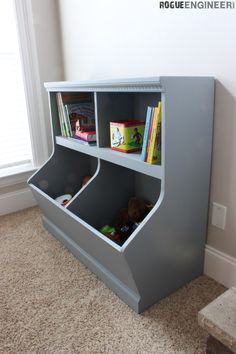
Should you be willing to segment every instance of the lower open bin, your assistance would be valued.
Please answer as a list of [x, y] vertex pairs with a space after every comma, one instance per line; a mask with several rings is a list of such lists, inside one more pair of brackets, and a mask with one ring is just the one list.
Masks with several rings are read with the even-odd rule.
[[[107, 226], [114, 230], [117, 234], [117, 238], [109, 237], [120, 246], [127, 240], [138, 225], [143, 221], [157, 201], [159, 197], [161, 188], [161, 183], [159, 179], [151, 177], [115, 164], [101, 160], [98, 173], [96, 177], [70, 204], [68, 208], [71, 212], [100, 232]], [[127, 226], [126, 231], [121, 234], [122, 219], [126, 219]], [[117, 230], [117, 225], [121, 227]], [[134, 216], [130, 215], [132, 211]], [[125, 226], [124, 224], [123, 231]]]
[[82, 187], [85, 181], [92, 177], [97, 169], [98, 161], [97, 159], [73, 150], [70, 150], [60, 146], [56, 146], [55, 152], [42, 168], [33, 175], [28, 182], [30, 184], [37, 188], [51, 198], [54, 199], [64, 195], [69, 195], [73, 198]]
[[103, 238], [96, 234], [96, 230], [91, 227], [78, 217], [68, 210], [68, 208], [63, 207], [32, 184], [29, 184], [43, 214], [43, 223], [45, 228], [60, 241], [79, 259], [104, 282], [109, 287], [131, 307], [138, 312], [139, 310], [140, 295], [126, 260], [121, 249], [113, 246], [111, 242], [105, 242]]
[[[130, 198], [134, 196], [142, 198], [154, 204], [159, 200], [161, 182], [157, 179], [102, 160], [92, 159], [88, 156], [72, 151], [58, 147], [47, 163], [30, 179], [29, 184], [43, 213], [43, 221], [45, 228], [59, 240], [78, 258], [113, 290], [124, 301], [138, 313], [143, 309], [142, 291], [140, 293], [140, 281], [134, 277], [132, 261], [127, 256], [124, 248], [120, 247], [97, 231], [103, 223], [109, 223], [119, 209], [125, 206]], [[67, 192], [64, 185], [70, 174], [77, 175], [77, 182], [73, 183], [74, 198], [65, 208], [54, 200], [57, 194]], [[80, 189], [80, 184], [83, 176], [90, 173], [96, 173], [85, 188]], [[142, 232], [137, 232], [137, 236], [142, 236]], [[61, 165], [62, 159], [66, 164]]]

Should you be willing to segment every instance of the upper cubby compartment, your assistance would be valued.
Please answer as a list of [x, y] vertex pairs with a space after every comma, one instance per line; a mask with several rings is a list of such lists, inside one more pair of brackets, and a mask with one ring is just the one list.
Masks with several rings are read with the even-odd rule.
[[145, 122], [146, 118], [147, 108], [149, 106], [156, 107], [161, 100], [161, 92], [96, 92], [96, 100], [98, 120], [98, 137], [99, 147], [110, 147], [110, 121], [125, 121], [140, 120]]
[[[142, 129], [144, 129], [147, 113], [147, 106], [155, 107], [161, 102], [163, 93], [158, 80], [148, 80], [144, 82], [135, 81], [131, 83], [125, 80], [118, 84], [114, 80], [109, 84], [101, 82], [94, 84], [75, 83], [71, 82], [63, 83], [55, 83], [45, 84], [49, 92], [51, 116], [54, 134], [55, 144], [93, 156], [102, 159], [147, 175], [161, 179], [163, 178], [164, 164], [164, 144], [161, 145], [162, 165], [158, 164], [144, 163], [141, 157], [141, 151], [125, 153], [124, 151], [115, 151], [111, 149], [111, 141], [110, 122], [122, 121], [122, 125], [127, 124], [127, 120], [133, 122], [136, 120], [143, 121]], [[57, 98], [59, 92], [65, 103], [80, 100], [81, 104], [87, 102], [93, 107], [96, 133], [97, 144], [79, 143], [78, 139], [74, 139], [63, 135], [61, 131]], [[134, 134], [135, 128], [134, 126], [127, 136], [131, 137], [131, 143], [137, 144], [134, 140]], [[142, 138], [139, 143], [141, 150], [144, 139], [144, 135], [142, 130], [141, 134]], [[161, 128], [161, 140], [165, 133], [164, 124]], [[163, 114], [163, 124], [165, 118]], [[128, 129], [124, 132], [127, 134]]]
[[96, 127], [95, 116], [94, 93], [90, 92], [61, 92], [59, 91], [50, 93], [51, 111], [53, 119], [52, 119], [54, 134], [56, 136], [61, 136], [65, 138], [75, 139], [82, 144], [85, 140], [85, 136], [81, 133], [85, 131], [93, 132], [93, 136], [92, 139], [89, 139], [89, 143], [95, 145], [96, 141]]

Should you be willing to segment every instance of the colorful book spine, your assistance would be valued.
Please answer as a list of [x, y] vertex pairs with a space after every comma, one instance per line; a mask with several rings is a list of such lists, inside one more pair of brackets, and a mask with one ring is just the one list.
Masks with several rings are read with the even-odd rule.
[[155, 142], [157, 131], [157, 126], [159, 110], [160, 110], [160, 105], [157, 105], [159, 106], [154, 108], [154, 112], [152, 128], [150, 138], [150, 142], [148, 151], [147, 162], [151, 164], [152, 162], [154, 150]]
[[79, 121], [80, 130], [87, 131], [91, 131], [95, 130], [95, 120], [94, 107], [92, 103], [93, 102], [83, 102], [81, 103], [67, 103], [65, 106], [66, 113], [69, 119], [69, 122], [72, 133], [73, 134], [76, 130], [77, 121]]
[[81, 139], [74, 134], [74, 135], [71, 136], [73, 137], [69, 137], [70, 140], [75, 141], [82, 145], [90, 146], [94, 146], [96, 145], [96, 141], [86, 141], [82, 139]]
[[75, 134], [78, 137], [83, 140], [91, 142], [94, 141], [96, 141], [96, 131], [85, 132], [79, 131], [77, 130]]
[[143, 141], [142, 149], [140, 159], [143, 161], [145, 161], [147, 148], [148, 140], [149, 129], [151, 120], [153, 107], [148, 106], [147, 108], [146, 119], [144, 134]]
[[65, 133], [65, 137], [69, 137], [70, 135], [69, 129], [67, 121], [67, 118], [65, 112], [65, 108], [63, 102], [61, 93], [59, 93], [59, 98], [61, 111], [64, 127]]
[[70, 120], [68, 109], [67, 105], [65, 105], [64, 108], [65, 115], [68, 128], [69, 133], [69, 137], [72, 137], [73, 134], [71, 125]]
[[150, 147], [151, 134], [153, 125], [154, 114], [155, 112], [155, 107], [152, 107], [152, 112], [150, 124], [149, 128], [148, 137], [147, 147], [146, 152], [145, 161], [147, 161], [149, 149]]
[[161, 144], [162, 120], [162, 113], [161, 104], [160, 102], [160, 107], [158, 113], [157, 130], [155, 142], [154, 146], [154, 150], [152, 159], [151, 163], [154, 164], [161, 164]]
[[61, 94], [60, 93], [56, 93], [57, 106], [58, 110], [58, 114], [60, 126], [61, 134], [62, 136], [66, 136], [65, 131], [63, 119], [61, 108], [61, 106], [60, 101], [61, 103], [60, 96]]

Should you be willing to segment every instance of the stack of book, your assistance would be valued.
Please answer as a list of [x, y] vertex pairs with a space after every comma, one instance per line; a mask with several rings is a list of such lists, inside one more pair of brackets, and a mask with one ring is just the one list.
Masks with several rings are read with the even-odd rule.
[[157, 107], [147, 107], [146, 121], [144, 133], [143, 143], [141, 155], [141, 160], [151, 164], [161, 164], [161, 123], [162, 119], [161, 114], [162, 109], [161, 108], [161, 102], [159, 102]]
[[63, 100], [62, 93], [58, 92], [56, 95], [58, 110], [59, 121], [60, 125], [61, 135], [64, 137], [76, 139], [80, 142], [87, 145], [92, 145], [96, 144], [96, 132], [95, 128], [94, 107], [91, 101], [83, 102], [76, 102], [64, 104]]

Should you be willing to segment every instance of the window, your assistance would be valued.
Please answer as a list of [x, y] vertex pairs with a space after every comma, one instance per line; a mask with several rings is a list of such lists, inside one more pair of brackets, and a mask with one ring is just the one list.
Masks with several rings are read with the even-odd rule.
[[21, 68], [20, 56], [18, 43], [14, 4], [12, 0], [0, 0], [0, 76], [1, 80], [0, 89], [0, 101], [1, 105], [0, 118], [0, 169], [5, 169], [13, 166], [22, 165], [32, 165], [32, 152], [25, 96], [24, 92], [23, 79]]
[[47, 138], [42, 94], [43, 86], [40, 78], [38, 57], [32, 7], [31, 0], [0, 0], [0, 106], [0, 187], [26, 181], [30, 174], [42, 164], [49, 157], [49, 147], [50, 143]]

